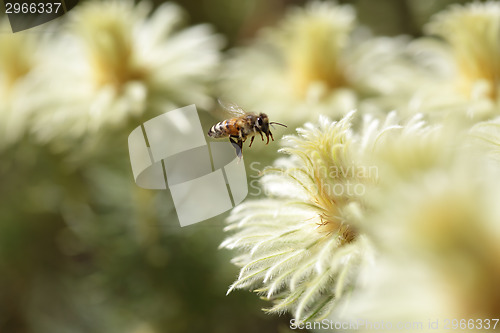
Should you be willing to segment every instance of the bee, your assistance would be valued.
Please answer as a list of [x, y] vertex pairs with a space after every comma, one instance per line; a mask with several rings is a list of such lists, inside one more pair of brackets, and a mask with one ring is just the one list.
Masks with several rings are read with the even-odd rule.
[[224, 138], [229, 137], [230, 142], [237, 148], [237, 155], [241, 158], [242, 147], [247, 138], [251, 136], [249, 147], [251, 147], [256, 135], [260, 134], [262, 141], [264, 141], [264, 134], [267, 139], [266, 146], [269, 142], [269, 137], [274, 141], [270, 126], [275, 124], [280, 126], [287, 127], [286, 125], [276, 122], [269, 122], [269, 119], [267, 115], [263, 113], [257, 114], [245, 111], [239, 106], [233, 103], [226, 103], [219, 100], [219, 104], [229, 113], [236, 117], [222, 121], [212, 126], [208, 132], [208, 136], [215, 138]]

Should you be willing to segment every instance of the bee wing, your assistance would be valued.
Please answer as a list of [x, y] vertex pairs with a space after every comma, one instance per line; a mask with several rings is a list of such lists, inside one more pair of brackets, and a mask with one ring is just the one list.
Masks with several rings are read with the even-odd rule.
[[246, 114], [247, 112], [242, 108], [236, 104], [234, 103], [222, 101], [223, 100], [218, 99], [218, 102], [221, 106], [224, 109], [228, 112], [234, 115], [238, 116]]

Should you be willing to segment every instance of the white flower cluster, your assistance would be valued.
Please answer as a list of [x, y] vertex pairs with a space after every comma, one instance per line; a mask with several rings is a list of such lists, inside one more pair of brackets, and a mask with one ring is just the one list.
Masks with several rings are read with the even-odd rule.
[[[107, 132], [129, 133], [127, 128], [168, 109], [195, 103], [203, 109], [210, 109], [214, 90], [224, 100], [235, 102], [250, 110], [267, 113], [272, 120], [298, 129], [297, 134], [285, 137], [282, 152], [288, 155], [264, 171], [261, 184], [266, 197], [253, 198], [234, 208], [228, 220], [228, 237], [220, 246], [237, 252], [233, 261], [242, 270], [229, 290], [251, 289], [273, 303], [267, 311], [277, 313], [290, 312], [297, 324], [325, 319], [353, 322], [360, 318], [372, 321], [426, 321], [430, 318], [496, 318], [500, 312], [500, 207], [497, 203], [500, 192], [500, 1], [487, 1], [453, 6], [434, 16], [424, 28], [426, 35], [415, 39], [408, 37], [376, 37], [357, 23], [353, 6], [327, 1], [312, 1], [302, 7], [291, 8], [276, 26], [265, 29], [252, 44], [232, 50], [221, 63], [221, 40], [207, 24], [182, 28], [183, 11], [175, 4], [166, 2], [154, 9], [150, 1], [116, 0], [90, 0], [81, 3], [59, 21], [25, 32], [0, 35], [0, 152], [6, 151], [26, 139], [29, 144], [50, 145], [58, 153], [83, 142], [78, 148], [96, 149]], [[0, 23], [0, 31], [8, 27], [5, 20]]]
[[[442, 39], [424, 37], [407, 45], [408, 69], [400, 71], [394, 68], [403, 67], [398, 56], [388, 58], [388, 67], [377, 67], [376, 56], [368, 66], [390, 75], [405, 77], [409, 81], [397, 89], [389, 89], [370, 100], [361, 94], [350, 66], [362, 59], [352, 56], [359, 47], [370, 49], [364, 43], [347, 47], [354, 13], [347, 7], [315, 2], [305, 9], [292, 12], [281, 26], [264, 36], [264, 40], [235, 55], [230, 65], [246, 63], [248, 72], [253, 71], [252, 66], [262, 66], [265, 78], [255, 76], [245, 93], [257, 105], [285, 101], [279, 114], [284, 120], [301, 112], [302, 120], [329, 109], [331, 115], [336, 115], [340, 104], [327, 98], [349, 89], [358, 112], [349, 112], [336, 122], [321, 116], [318, 126], [309, 123], [297, 130], [298, 135], [285, 138], [283, 151], [291, 156], [276, 161], [275, 166], [266, 170], [261, 182], [267, 197], [249, 200], [233, 210], [226, 229], [232, 233], [220, 246], [240, 252], [233, 262], [242, 268], [231, 289], [251, 289], [274, 302], [271, 312], [291, 312], [296, 324], [326, 319], [354, 322], [360, 318], [394, 324], [415, 321], [427, 322], [431, 318], [495, 318], [500, 308], [500, 290], [497, 285], [500, 278], [500, 211], [497, 204], [500, 186], [500, 122], [498, 105], [500, 84], [500, 3], [490, 1], [452, 7], [432, 19], [426, 30]], [[377, 81], [375, 71], [365, 71], [365, 86]], [[390, 104], [397, 109], [381, 118], [379, 108]], [[227, 73], [236, 82], [246, 76], [245, 71]], [[318, 81], [324, 94], [311, 97]], [[260, 80], [268, 80], [267, 93], [260, 89]], [[280, 43], [265, 45], [278, 36]], [[371, 40], [372, 51], [381, 42]], [[284, 59], [280, 68], [275, 65]]]

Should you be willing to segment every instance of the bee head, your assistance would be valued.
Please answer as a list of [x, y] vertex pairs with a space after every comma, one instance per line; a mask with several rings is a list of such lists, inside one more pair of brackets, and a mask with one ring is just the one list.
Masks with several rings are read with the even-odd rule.
[[269, 135], [270, 130], [269, 127], [269, 119], [267, 115], [263, 113], [260, 113], [257, 119], [256, 125], [258, 129], [264, 133], [264, 134]]
[[269, 122], [268, 116], [264, 113], [260, 113], [258, 117], [256, 122], [256, 126], [260, 132], [265, 134], [267, 139], [266, 145], [267, 144], [269, 143], [269, 136], [274, 142], [274, 139], [271, 131], [269, 126], [274, 124], [279, 125], [284, 127], [288, 127], [285, 125], [280, 123], [274, 122]]

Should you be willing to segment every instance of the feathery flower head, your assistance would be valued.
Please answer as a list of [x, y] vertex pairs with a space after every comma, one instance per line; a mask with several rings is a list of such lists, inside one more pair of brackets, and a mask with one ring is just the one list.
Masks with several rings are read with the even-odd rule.
[[[370, 258], [370, 246], [362, 232], [358, 227], [365, 214], [366, 203], [364, 199], [365, 191], [369, 188], [376, 187], [378, 182], [378, 167], [370, 156], [383, 137], [394, 131], [404, 132], [404, 126], [398, 125], [395, 113], [390, 113], [383, 123], [369, 116], [365, 117], [359, 132], [353, 132], [351, 128], [355, 112], [350, 112], [337, 123], [322, 117], [319, 126], [308, 124], [298, 130], [299, 136], [286, 136], [284, 152], [291, 154], [288, 158], [277, 161], [277, 167], [268, 169], [268, 173], [261, 180], [268, 198], [245, 202], [233, 210], [226, 231], [236, 231], [220, 245], [229, 249], [238, 249], [243, 253], [232, 261], [242, 267], [237, 280], [229, 290], [248, 288], [264, 295], [276, 303], [271, 312], [291, 311], [298, 321], [318, 320], [328, 315], [345, 295], [349, 294], [355, 281], [359, 265]], [[421, 128], [419, 117], [408, 121], [408, 127]]]
[[423, 120], [420, 113], [408, 120], [405, 126], [395, 126], [386, 131], [375, 140], [370, 155], [372, 162], [380, 166], [380, 178], [379, 187], [387, 186], [391, 188], [397, 183], [402, 182], [439, 167], [443, 167], [450, 166], [454, 161], [451, 157], [453, 153], [457, 148], [453, 145], [458, 145], [459, 138], [455, 137], [456, 141], [452, 140], [453, 134], [459, 131], [453, 124], [446, 128], [440, 125], [430, 126], [427, 122]]

